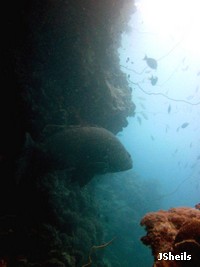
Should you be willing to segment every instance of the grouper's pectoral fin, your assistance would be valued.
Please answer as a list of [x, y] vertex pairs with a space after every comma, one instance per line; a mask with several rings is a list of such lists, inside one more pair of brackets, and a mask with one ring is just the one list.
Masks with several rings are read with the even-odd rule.
[[79, 167], [75, 170], [72, 172], [71, 179], [72, 182], [76, 182], [81, 186], [83, 186], [90, 182], [90, 181], [95, 175], [96, 174], [103, 174], [107, 172], [108, 172], [108, 164], [104, 162], [94, 162], [96, 163], [91, 163], [83, 166], [79, 165]]
[[74, 171], [71, 177], [71, 182], [74, 182], [72, 183], [76, 182], [78, 183], [80, 187], [82, 187], [89, 183], [92, 178], [93, 178], [95, 174], [90, 172], [86, 172], [76, 171], [75, 173]]

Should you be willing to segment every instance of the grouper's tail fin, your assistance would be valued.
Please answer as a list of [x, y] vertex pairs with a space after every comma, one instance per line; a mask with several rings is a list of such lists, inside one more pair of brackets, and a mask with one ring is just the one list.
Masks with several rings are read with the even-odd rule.
[[34, 141], [33, 140], [31, 136], [28, 132], [25, 133], [25, 137], [24, 148], [22, 149], [31, 149], [32, 147], [32, 149], [36, 147], [34, 146], [36, 146]]
[[33, 154], [36, 149], [36, 145], [31, 136], [29, 133], [26, 133], [25, 136], [25, 140], [19, 157], [16, 162], [15, 175], [15, 183], [18, 185], [22, 180], [26, 179], [26, 177], [30, 175], [31, 171], [31, 163]]
[[143, 60], [147, 60], [147, 56], [146, 53], [143, 59]]

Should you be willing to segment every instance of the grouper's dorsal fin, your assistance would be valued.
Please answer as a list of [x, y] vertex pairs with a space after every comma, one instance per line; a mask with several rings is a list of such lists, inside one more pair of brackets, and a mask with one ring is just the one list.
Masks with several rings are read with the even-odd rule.
[[45, 126], [42, 132], [42, 135], [44, 139], [47, 137], [54, 135], [54, 134], [63, 130], [69, 126], [65, 125], [59, 125], [53, 124], [49, 124]]
[[83, 124], [69, 125], [61, 125], [53, 124], [49, 124], [47, 125], [43, 128], [42, 135], [42, 139], [45, 139], [55, 134], [64, 130], [71, 129], [78, 129], [86, 127], [95, 128], [99, 128], [99, 126], [94, 124], [94, 125]]

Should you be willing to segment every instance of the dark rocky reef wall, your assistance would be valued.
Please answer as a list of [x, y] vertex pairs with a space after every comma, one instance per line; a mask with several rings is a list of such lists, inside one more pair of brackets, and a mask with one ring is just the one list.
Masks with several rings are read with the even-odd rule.
[[92, 124], [102, 126], [115, 133], [127, 126], [127, 116], [134, 115], [134, 105], [131, 100], [131, 94], [125, 77], [119, 69], [117, 49], [120, 45], [120, 36], [133, 9], [132, 1], [48, 1], [39, 1], [20, 1], [16, 4], [4, 3], [1, 9], [1, 31], [2, 37], [1, 50], [2, 54], [1, 69], [2, 86], [1, 95], [1, 111], [2, 133], [1, 144], [2, 148], [1, 157], [10, 157], [22, 142], [24, 132], [28, 130], [35, 139], [39, 138], [42, 130], [47, 124]]
[[[115, 133], [127, 126], [127, 116], [133, 116], [135, 107], [131, 100], [131, 93], [125, 75], [120, 71], [117, 49], [120, 45], [120, 35], [126, 28], [126, 24], [133, 9], [133, 2], [129, 0], [125, 1], [119, 0], [96, 1], [92, 0], [56, 0], [35, 0], [25, 1], [21, 0], [16, 2], [3, 2], [1, 8], [1, 67], [0, 118], [1, 122], [0, 143], [0, 194], [1, 198], [0, 211], [0, 226], [2, 235], [0, 235], [0, 246], [5, 248], [0, 257], [17, 254], [16, 250], [9, 251], [10, 242], [18, 246], [18, 241], [23, 240], [26, 245], [31, 233], [26, 229], [40, 233], [39, 227], [33, 230], [30, 221], [34, 218], [33, 222], [42, 226], [42, 221], [49, 222], [49, 217], [53, 217], [49, 196], [55, 189], [50, 190], [49, 187], [53, 181], [42, 184], [26, 184], [17, 185], [15, 178], [16, 164], [25, 140], [25, 133], [29, 132], [35, 141], [41, 140], [43, 129], [48, 125], [96, 125], [101, 126]], [[79, 189], [70, 187], [70, 191], [79, 197], [75, 198], [78, 204], [82, 194]], [[50, 228], [53, 227], [52, 234], [59, 232], [52, 219]], [[75, 234], [75, 230], [73, 229], [66, 234], [70, 235]], [[74, 212], [73, 204], [69, 212]], [[21, 217], [16, 219], [18, 211]], [[17, 266], [15, 262], [8, 266]], [[26, 204], [31, 205], [27, 211]], [[94, 232], [93, 242], [97, 236]], [[72, 258], [78, 260], [74, 253]], [[61, 174], [61, 181], [65, 178]], [[26, 225], [22, 230], [21, 225]], [[69, 221], [69, 217], [63, 216]], [[98, 237], [97, 242], [102, 240]], [[44, 199], [45, 204], [41, 206]], [[47, 210], [45, 215], [43, 210]], [[70, 266], [74, 266], [71, 262]]]
[[[48, 124], [93, 124], [105, 127], [115, 133], [127, 126], [126, 118], [133, 115], [134, 111], [134, 106], [131, 100], [131, 93], [125, 78], [119, 69], [117, 49], [120, 44], [120, 34], [124, 30], [125, 18], [131, 9], [129, 2], [121, 1], [93, 1], [31, 1], [27, 6], [20, 9], [18, 15], [21, 22], [23, 32], [19, 33], [22, 37], [13, 53], [15, 68], [15, 73], [17, 80], [23, 99], [25, 116], [24, 120], [26, 123], [25, 128], [37, 138], [40, 134], [41, 130]], [[122, 10], [124, 3], [128, 11], [121, 15]]]
[[[20, 152], [24, 139], [25, 132], [29, 132], [36, 141], [40, 139], [42, 130], [49, 124], [58, 124], [73, 125], [77, 124], [102, 126], [115, 133], [127, 126], [127, 116], [134, 115], [134, 105], [131, 100], [131, 94], [125, 76], [120, 70], [117, 49], [120, 45], [120, 36], [126, 26], [129, 16], [133, 11], [133, 1], [95, 1], [91, 0], [81, 1], [75, 1], [59, 0], [55, 1], [45, 0], [25, 1], [21, 0], [17, 2], [2, 3], [1, 12], [1, 69], [0, 118], [1, 123], [0, 144], [0, 165], [1, 177], [13, 176], [14, 163]], [[4, 178], [1, 182], [4, 189], [4, 183], [10, 188], [10, 179]], [[6, 195], [11, 195], [8, 191]]]

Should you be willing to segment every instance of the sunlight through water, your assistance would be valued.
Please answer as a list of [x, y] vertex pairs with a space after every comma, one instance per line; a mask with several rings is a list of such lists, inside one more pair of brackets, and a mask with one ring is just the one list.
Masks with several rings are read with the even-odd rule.
[[141, 13], [141, 17], [145, 28], [149, 31], [156, 33], [161, 37], [164, 38], [167, 36], [175, 40], [182, 38], [182, 46], [186, 49], [193, 53], [198, 53], [200, 44], [200, 36], [198, 35], [200, 22], [199, 10], [200, 8], [200, 1], [196, 0], [190, 0], [192, 1], [184, 0], [167, 0], [169, 1], [161, 0], [141, 0], [136, 2], [137, 11]]
[[193, 205], [199, 202], [200, 184], [200, 141], [199, 134], [200, 128], [199, 124], [200, 110], [200, 38], [199, 33], [200, 17], [198, 13], [200, 6], [200, 1], [172, 0], [167, 1], [161, 0], [141, 0], [136, 2], [136, 10], [129, 22], [129, 27], [133, 30], [122, 34], [121, 46], [119, 50], [121, 70], [126, 74], [132, 93], [133, 102], [137, 105], [134, 118], [129, 118], [129, 126], [124, 130], [121, 138], [132, 154], [134, 165], [134, 170], [147, 179], [157, 179], [161, 187], [161, 192], [163, 196], [163, 201], [161, 208], [166, 208], [179, 205]]

